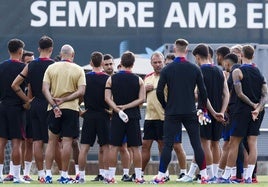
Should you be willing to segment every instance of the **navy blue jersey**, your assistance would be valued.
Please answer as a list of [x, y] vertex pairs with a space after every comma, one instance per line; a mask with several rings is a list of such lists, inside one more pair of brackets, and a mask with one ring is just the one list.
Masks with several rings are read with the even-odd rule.
[[[202, 75], [200, 68], [196, 65], [189, 62], [184, 58], [180, 57], [174, 58], [174, 62], [163, 68], [160, 74], [160, 77], [157, 88], [157, 97], [162, 106], [165, 110], [165, 115], [195, 114], [196, 112], [195, 100], [194, 91], [197, 84], [200, 94], [200, 99], [202, 104], [202, 108], [206, 107], [207, 99], [207, 94]], [[165, 96], [164, 91], [165, 86], [167, 86], [167, 100], [165, 100]]]
[[105, 101], [104, 95], [106, 82], [109, 77], [108, 75], [102, 72], [99, 73], [95, 72], [90, 72], [86, 74], [86, 88], [84, 98], [85, 108], [87, 111], [87, 115], [94, 118], [94, 117], [98, 117], [99, 115], [108, 114], [104, 109], [108, 110], [110, 108], [109, 107]]
[[[209, 99], [212, 106], [216, 112], [220, 112], [222, 105], [222, 101], [224, 82], [224, 75], [221, 69], [211, 64], [204, 64], [200, 66], [203, 76], [208, 96]], [[199, 99], [199, 103], [200, 105], [200, 101]]]
[[42, 87], [44, 74], [48, 66], [54, 63], [54, 62], [52, 59], [48, 58], [38, 58], [29, 63], [28, 67], [28, 71], [27, 82], [30, 84], [32, 92], [33, 97], [35, 97], [39, 99], [45, 100], [45, 97], [42, 92]]
[[[245, 95], [253, 102], [255, 103], [259, 103], [262, 95], [262, 87], [265, 82], [265, 80], [263, 76], [255, 65], [251, 64], [244, 64], [239, 67], [243, 75], [243, 79], [241, 80], [242, 90]], [[246, 107], [248, 108], [249, 106], [240, 99], [238, 99], [236, 106], [236, 112], [238, 112], [244, 108]]]
[[[21, 72], [25, 66], [25, 64], [21, 62], [14, 60], [6, 60], [0, 64], [0, 99], [1, 103], [7, 105], [12, 106], [21, 105], [24, 103], [23, 102], [17, 95], [11, 87], [12, 84], [17, 75], [21, 73]], [[25, 88], [25, 83], [24, 83], [20, 85], [21, 89], [24, 90]]]
[[232, 67], [232, 68], [227, 81], [229, 93], [230, 93], [230, 97], [228, 105], [228, 111], [231, 115], [233, 113], [235, 108], [234, 107], [237, 100], [237, 96], [235, 91], [234, 88], [232, 74], [233, 70], [239, 67], [241, 65], [239, 64], [234, 64]]
[[[114, 102], [118, 105], [124, 105], [129, 103], [139, 98], [139, 93], [140, 89], [139, 78], [138, 76], [128, 71], [119, 71], [119, 72], [111, 76], [112, 84], [111, 89], [113, 97]], [[140, 119], [141, 117], [140, 113], [139, 106], [135, 106], [137, 107], [127, 109], [123, 111], [128, 115], [129, 118], [137, 119]]]

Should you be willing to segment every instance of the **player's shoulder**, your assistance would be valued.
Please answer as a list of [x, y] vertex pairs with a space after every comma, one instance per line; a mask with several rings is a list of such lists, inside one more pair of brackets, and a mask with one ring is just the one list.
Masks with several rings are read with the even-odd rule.
[[154, 72], [152, 72], [148, 74], [145, 76], [145, 79], [154, 75]]

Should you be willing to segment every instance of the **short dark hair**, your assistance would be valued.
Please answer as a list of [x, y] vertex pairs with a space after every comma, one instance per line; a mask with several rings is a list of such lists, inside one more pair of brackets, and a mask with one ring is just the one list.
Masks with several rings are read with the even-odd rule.
[[253, 59], [254, 53], [254, 47], [250, 45], [244, 45], [242, 48], [242, 52], [244, 57], [248, 59]]
[[39, 48], [42, 49], [46, 49], [52, 47], [53, 47], [53, 42], [52, 38], [51, 38], [47, 36], [42, 36], [39, 41]]
[[194, 49], [192, 53], [193, 53], [194, 56], [198, 55], [202, 58], [208, 58], [208, 56], [209, 50], [207, 45], [205, 44], [198, 44]]
[[133, 66], [134, 65], [135, 59], [134, 53], [133, 53], [129, 51], [128, 51], [124, 53], [121, 58], [121, 65], [127, 68], [129, 68]]
[[222, 55], [220, 56], [224, 57], [228, 54], [230, 53], [230, 48], [226, 46], [222, 46], [216, 49], [218, 50], [216, 51], [217, 55]]
[[10, 53], [16, 53], [19, 49], [24, 48], [25, 45], [23, 41], [19, 39], [11, 39], [10, 41], [9, 39], [8, 45], [8, 49]]
[[23, 53], [22, 57], [22, 61], [24, 61], [24, 58], [27, 56], [31, 57], [32, 56], [35, 54], [31, 51], [24, 50]]
[[237, 55], [233, 54], [234, 53], [231, 53], [227, 54], [224, 58], [224, 60], [228, 60], [234, 64], [237, 64], [238, 63], [238, 59]]
[[103, 60], [106, 60], [113, 59], [113, 56], [110, 54], [106, 54], [103, 56]]
[[208, 45], [208, 48], [210, 56], [213, 57], [214, 53], [214, 52], [211, 46]]
[[168, 53], [165, 58], [165, 61], [167, 59], [174, 60], [175, 59], [175, 55], [171, 53]]
[[175, 42], [175, 47], [181, 52], [185, 52], [185, 51], [187, 48], [189, 44], [189, 42], [187, 40], [183, 39], [179, 38], [181, 39], [177, 39]]
[[91, 62], [93, 63], [94, 67], [100, 67], [103, 60], [103, 54], [100, 52], [96, 52], [98, 51], [94, 52], [91, 54]]

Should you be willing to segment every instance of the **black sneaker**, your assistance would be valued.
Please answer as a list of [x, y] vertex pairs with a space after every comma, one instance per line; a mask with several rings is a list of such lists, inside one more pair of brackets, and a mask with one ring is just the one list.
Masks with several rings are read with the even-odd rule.
[[196, 175], [193, 180], [194, 181], [200, 181], [201, 179], [201, 175], [200, 174], [196, 174]]
[[90, 181], [103, 181], [104, 179], [105, 178], [101, 175], [97, 175], [93, 180]]
[[136, 177], [135, 173], [134, 172], [131, 176], [131, 180], [134, 181], [135, 181]]
[[168, 182], [170, 180], [169, 176], [165, 176], [164, 178], [164, 182]]
[[132, 182], [132, 177], [130, 177], [130, 176], [126, 174], [122, 176], [121, 181], [126, 182]]
[[181, 173], [178, 178], [179, 179], [181, 179], [184, 175], [185, 177], [185, 173]]

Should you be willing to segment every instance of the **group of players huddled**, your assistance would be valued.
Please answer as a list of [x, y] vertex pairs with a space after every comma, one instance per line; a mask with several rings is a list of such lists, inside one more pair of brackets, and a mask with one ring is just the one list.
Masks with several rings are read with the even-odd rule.
[[[86, 172], [87, 154], [97, 139], [99, 146], [99, 174], [92, 181], [102, 181], [109, 184], [116, 183], [115, 176], [119, 151], [123, 170], [122, 181], [141, 184], [146, 183], [144, 172], [150, 159], [150, 151], [153, 141], [157, 141], [158, 145], [160, 160], [158, 173], [150, 182], [154, 184], [161, 184], [170, 181], [168, 167], [170, 162], [172, 149], [177, 153], [180, 171], [177, 182], [191, 182], [196, 179], [202, 184], [213, 183], [256, 183], [257, 153], [257, 138], [264, 114], [264, 107], [267, 100], [267, 85], [265, 79], [253, 61], [254, 49], [251, 45], [236, 45], [232, 47], [221, 46], [216, 51], [217, 64], [213, 62], [213, 50], [208, 44], [197, 44], [192, 53], [195, 58], [196, 64], [187, 61], [188, 43], [185, 39], [179, 39], [175, 41], [173, 54], [164, 55], [160, 52], [154, 52], [151, 56], [151, 65], [154, 71], [142, 78], [132, 72], [136, 56], [130, 50], [123, 53], [116, 74], [114, 68], [115, 64], [112, 56], [108, 54], [104, 55], [100, 52], [93, 52], [90, 57], [90, 63], [92, 71], [85, 73], [82, 67], [74, 63], [75, 52], [72, 46], [68, 44], [63, 45], [57, 58], [51, 59], [53, 48], [53, 40], [47, 36], [42, 36], [38, 43], [39, 57], [35, 59], [32, 52], [24, 50], [24, 41], [17, 39], [11, 39], [8, 43], [8, 50], [10, 58], [0, 63], [0, 182], [9, 181], [16, 183], [28, 183], [32, 180], [30, 173], [33, 156], [38, 172], [38, 182], [43, 183], [53, 183], [51, 168], [55, 159], [60, 172], [60, 177], [57, 181], [62, 184], [86, 182]], [[187, 173], [186, 156], [182, 144], [182, 125], [186, 128], [194, 153], [194, 158]], [[3, 174], [5, 148], [8, 140], [11, 140], [12, 148], [9, 174], [4, 179]], [[143, 135], [140, 126], [140, 106], [146, 102], [146, 110]], [[69, 163], [72, 153], [75, 164], [75, 178], [71, 178], [68, 174]], [[79, 116], [83, 118], [82, 130], [80, 134]], [[134, 174], [129, 176], [129, 169], [133, 164]], [[219, 142], [221, 138], [225, 139], [222, 149]], [[195, 175], [198, 167], [200, 174]], [[23, 176], [21, 176], [21, 169], [23, 165]]]

